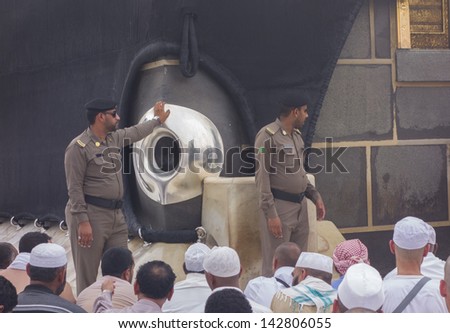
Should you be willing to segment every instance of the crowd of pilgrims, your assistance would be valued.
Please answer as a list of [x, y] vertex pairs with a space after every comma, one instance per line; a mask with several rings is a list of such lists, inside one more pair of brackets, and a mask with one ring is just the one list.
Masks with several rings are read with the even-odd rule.
[[52, 242], [47, 234], [39, 232], [29, 232], [21, 237], [18, 249], [8, 243], [0, 243], [0, 312], [64, 312], [69, 313], [92, 312], [103, 312], [142, 313], [147, 312], [202, 313], [277, 312], [281, 313], [298, 312], [328, 312], [446, 313], [450, 308], [450, 257], [445, 261], [436, 256], [436, 233], [431, 225], [415, 217], [406, 217], [395, 224], [392, 239], [388, 246], [395, 257], [396, 268], [382, 278], [378, 270], [370, 264], [368, 248], [358, 239], [345, 240], [336, 247], [331, 257], [318, 253], [302, 251], [295, 243], [285, 242], [276, 249], [272, 262], [273, 276], [259, 276], [249, 281], [244, 289], [240, 289], [240, 277], [243, 271], [238, 253], [230, 247], [222, 246], [211, 248], [200, 242], [192, 244], [185, 253], [183, 267], [185, 279], [175, 283], [176, 277], [170, 265], [160, 260], [149, 261], [139, 267], [135, 267], [132, 251], [122, 248], [111, 248], [104, 253], [101, 264], [101, 277], [94, 283], [75, 295], [66, 280], [67, 254], [63, 247]]

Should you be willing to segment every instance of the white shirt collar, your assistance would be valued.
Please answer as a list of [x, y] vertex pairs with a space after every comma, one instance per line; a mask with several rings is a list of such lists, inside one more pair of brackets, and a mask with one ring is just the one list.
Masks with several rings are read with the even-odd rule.
[[22, 252], [17, 255], [15, 259], [10, 265], [8, 268], [20, 270], [26, 270], [26, 267], [30, 260], [30, 253], [24, 252]]

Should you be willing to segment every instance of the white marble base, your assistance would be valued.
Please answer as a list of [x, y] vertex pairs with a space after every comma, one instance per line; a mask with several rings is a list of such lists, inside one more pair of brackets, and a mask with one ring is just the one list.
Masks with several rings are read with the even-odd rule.
[[[229, 246], [235, 249], [239, 254], [244, 271], [241, 280], [241, 285], [245, 286], [248, 281], [254, 277], [259, 275], [262, 261], [259, 233], [258, 212], [258, 200], [254, 177], [222, 178], [209, 177], [204, 180], [202, 216], [202, 224], [209, 234], [208, 243], [223, 246]], [[308, 250], [312, 252], [320, 252], [330, 248], [329, 243], [319, 236], [319, 224], [330, 237], [335, 233], [331, 230], [337, 231], [337, 237], [342, 236], [333, 224], [317, 222], [316, 209], [314, 204], [308, 199], [307, 207], [310, 226], [310, 233], [308, 243]], [[308, 173], [308, 179], [314, 185], [314, 177]]]
[[[260, 274], [261, 260], [261, 253], [258, 222], [258, 212], [257, 197], [254, 177], [228, 178], [219, 178], [211, 177], [204, 180], [202, 215], [202, 224], [208, 233], [207, 244], [211, 246], [216, 245], [233, 247], [238, 252], [244, 270], [241, 279], [241, 287], [244, 288], [249, 280]], [[185, 275], [182, 269], [185, 251], [190, 244], [169, 244], [163, 243], [145, 244], [141, 239], [135, 239], [129, 242], [128, 246], [134, 255], [137, 270], [141, 264], [151, 260], [162, 260], [170, 264], [177, 276], [177, 281], [185, 279]], [[334, 249], [344, 238], [334, 224], [329, 221], [317, 221], [315, 205], [308, 199], [308, 213], [310, 221], [310, 227], [309, 250], [318, 252], [331, 256]], [[62, 245], [66, 250], [68, 258], [68, 269], [67, 280], [75, 289], [75, 280], [76, 276], [73, 264], [69, 237], [55, 225], [46, 231], [52, 238], [53, 242]], [[0, 225], [0, 241], [10, 242], [17, 248], [21, 236], [27, 232], [40, 230], [30, 223], [20, 229], [10, 225], [9, 221], [4, 221]], [[314, 178], [308, 174], [310, 181], [314, 184]]]

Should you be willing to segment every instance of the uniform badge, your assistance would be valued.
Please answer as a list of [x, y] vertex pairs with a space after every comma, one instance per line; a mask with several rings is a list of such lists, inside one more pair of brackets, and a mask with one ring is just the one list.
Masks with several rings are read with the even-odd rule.
[[77, 140], [77, 144], [81, 147], [83, 148], [87, 145], [80, 140]]
[[288, 156], [291, 155], [293, 155], [295, 151], [295, 148], [293, 144], [286, 144], [282, 145], [281, 153], [284, 154]]
[[95, 142], [95, 146], [98, 147], [100, 146], [100, 142]]

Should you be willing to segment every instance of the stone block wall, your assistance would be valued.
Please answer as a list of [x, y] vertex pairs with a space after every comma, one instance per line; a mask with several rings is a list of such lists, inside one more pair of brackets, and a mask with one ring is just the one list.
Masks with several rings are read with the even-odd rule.
[[397, 49], [397, 18], [395, 1], [383, 0], [366, 0], [342, 51], [323, 104], [316, 130], [314, 148], [309, 161], [310, 166], [325, 166], [315, 174], [317, 186], [324, 198], [327, 208], [327, 218], [335, 223], [343, 233], [351, 233], [390, 230], [395, 222], [407, 215], [418, 216], [434, 226], [449, 226], [450, 120], [450, 50]]

